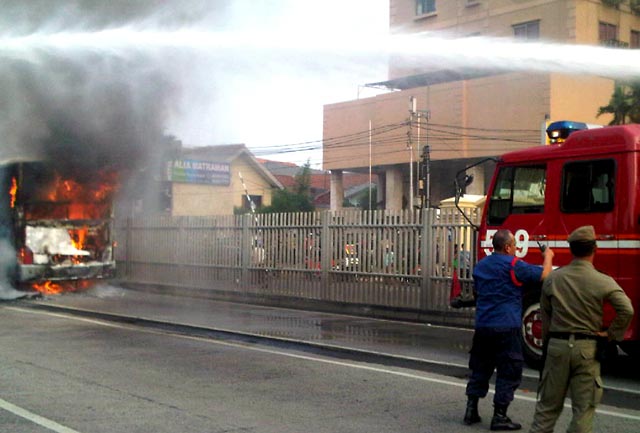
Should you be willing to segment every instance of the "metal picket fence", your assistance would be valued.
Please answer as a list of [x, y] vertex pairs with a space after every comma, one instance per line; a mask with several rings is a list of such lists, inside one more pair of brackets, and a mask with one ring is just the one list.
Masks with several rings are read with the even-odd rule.
[[[292, 300], [312, 300], [338, 304], [450, 313], [449, 298], [453, 273], [457, 273], [464, 290], [471, 290], [471, 270], [476, 261], [475, 232], [457, 209], [431, 209], [409, 211], [329, 211], [319, 212], [206, 217], [141, 217], [117, 221], [116, 227], [118, 271], [121, 280], [129, 283], [275, 297]], [[477, 209], [467, 209], [467, 215], [473, 222], [479, 218]]]

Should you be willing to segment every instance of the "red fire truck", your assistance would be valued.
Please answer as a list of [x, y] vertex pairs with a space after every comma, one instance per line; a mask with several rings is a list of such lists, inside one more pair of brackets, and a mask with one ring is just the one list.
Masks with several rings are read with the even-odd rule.
[[[509, 229], [514, 233], [517, 245], [517, 255], [528, 262], [542, 264], [540, 248], [547, 245], [555, 251], [554, 266], [567, 265], [571, 259], [567, 237], [570, 232], [581, 225], [593, 225], [597, 235], [598, 250], [594, 264], [597, 269], [613, 277], [625, 291], [632, 301], [636, 314], [620, 347], [630, 355], [640, 356], [640, 225], [640, 125], [623, 125], [581, 130], [567, 129], [564, 133], [566, 140], [554, 133], [556, 143], [508, 153], [498, 159], [495, 172], [489, 188], [478, 235], [478, 259], [492, 253], [491, 240], [497, 229]], [[539, 309], [540, 290], [539, 286], [526, 288], [523, 300], [522, 334], [526, 359], [533, 364], [541, 357], [541, 325]], [[614, 313], [610, 307], [605, 305], [605, 322], [610, 322]]]

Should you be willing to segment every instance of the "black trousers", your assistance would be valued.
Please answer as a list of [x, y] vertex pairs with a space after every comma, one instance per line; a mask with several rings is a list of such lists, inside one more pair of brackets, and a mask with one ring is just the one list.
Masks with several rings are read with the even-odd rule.
[[523, 361], [522, 346], [519, 328], [476, 328], [473, 339], [469, 363], [471, 374], [466, 390], [466, 395], [483, 398], [488, 394], [489, 382], [495, 369], [496, 375], [495, 395], [493, 401], [495, 405], [508, 406], [513, 399], [515, 391], [521, 383], [524, 360]]

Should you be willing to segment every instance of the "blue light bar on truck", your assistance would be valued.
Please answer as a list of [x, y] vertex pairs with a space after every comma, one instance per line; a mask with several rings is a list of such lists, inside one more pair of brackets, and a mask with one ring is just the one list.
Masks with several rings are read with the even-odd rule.
[[588, 129], [601, 128], [602, 125], [589, 124], [582, 122], [569, 121], [563, 120], [565, 121], [556, 121], [548, 125], [546, 132], [550, 143], [553, 144], [564, 142], [569, 135], [575, 131]]

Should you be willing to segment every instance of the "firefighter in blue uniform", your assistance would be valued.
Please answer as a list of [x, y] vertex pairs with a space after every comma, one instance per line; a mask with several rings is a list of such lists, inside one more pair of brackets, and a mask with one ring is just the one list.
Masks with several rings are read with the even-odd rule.
[[486, 397], [489, 387], [489, 381], [495, 369], [496, 377], [493, 417], [491, 421], [491, 430], [519, 430], [521, 425], [512, 421], [507, 415], [507, 409], [522, 378], [523, 358], [520, 336], [522, 309], [522, 284], [540, 282], [551, 272], [553, 253], [551, 249], [546, 249], [543, 253], [543, 267], [529, 264], [515, 257], [516, 247], [514, 235], [508, 230], [503, 229], [496, 232], [492, 240], [494, 252], [480, 261], [475, 267], [473, 274], [476, 296], [476, 309], [475, 328], [469, 362], [471, 373], [466, 389], [467, 405], [464, 417], [464, 423], [470, 425], [481, 421], [478, 411], [478, 399]]

